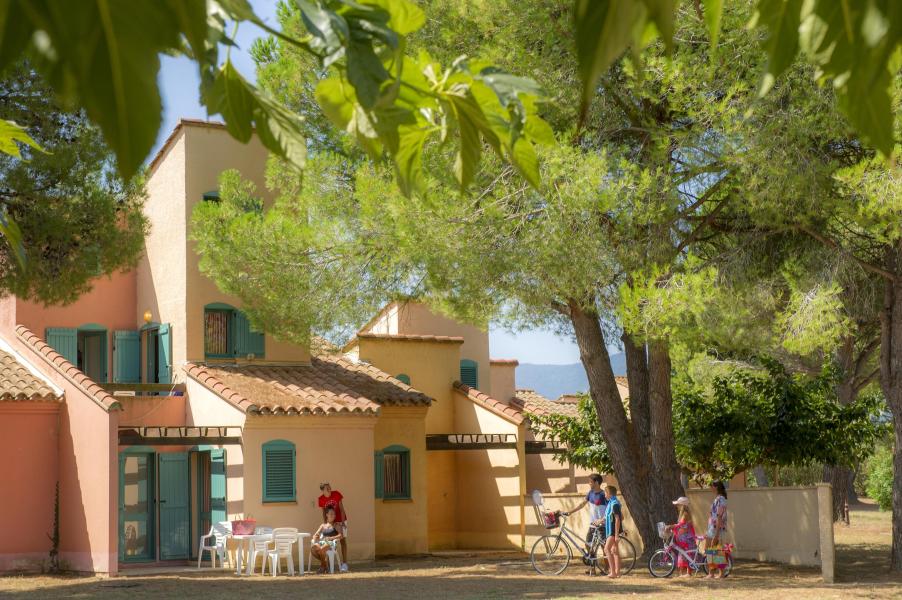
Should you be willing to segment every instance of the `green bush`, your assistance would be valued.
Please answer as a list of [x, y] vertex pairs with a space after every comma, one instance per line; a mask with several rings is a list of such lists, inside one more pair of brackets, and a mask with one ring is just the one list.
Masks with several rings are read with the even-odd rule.
[[867, 461], [865, 465], [866, 479], [866, 490], [868, 497], [876, 501], [882, 510], [890, 510], [892, 506], [893, 468], [893, 455], [890, 447], [881, 445], [877, 450]]

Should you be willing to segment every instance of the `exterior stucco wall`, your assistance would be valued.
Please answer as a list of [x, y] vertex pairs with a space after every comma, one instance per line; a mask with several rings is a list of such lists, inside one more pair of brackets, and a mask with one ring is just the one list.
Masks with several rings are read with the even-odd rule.
[[144, 211], [150, 223], [151, 230], [145, 240], [145, 251], [137, 269], [137, 297], [134, 317], [135, 323], [143, 323], [144, 311], [150, 311], [153, 322], [170, 323], [172, 338], [172, 367], [173, 379], [177, 381], [181, 373], [177, 366], [184, 363], [187, 355], [185, 342], [187, 329], [185, 301], [186, 279], [186, 215], [185, 198], [186, 157], [185, 130], [183, 127], [147, 179], [147, 198]]
[[62, 327], [75, 328], [88, 324], [96, 324], [107, 328], [107, 371], [111, 379], [113, 375], [113, 332], [117, 330], [135, 330], [136, 280], [136, 271], [114, 273], [108, 277], [101, 277], [92, 281], [92, 289], [72, 303], [64, 306], [44, 306], [34, 302], [10, 298], [15, 303], [14, 324], [24, 325], [40, 337], [46, 339], [46, 329], [50, 327]]
[[[765, 488], [728, 489], [728, 501], [726, 541], [736, 544], [734, 555], [739, 558], [811, 566], [821, 566], [821, 538], [817, 487], [769, 487]], [[704, 531], [714, 494], [708, 490], [689, 490], [694, 525], [700, 534]], [[832, 547], [832, 526], [831, 522], [830, 543]]]
[[398, 445], [408, 448], [410, 452], [410, 499], [375, 499], [375, 525], [376, 555], [424, 553], [428, 551], [428, 515], [427, 456], [425, 440], [425, 424], [426, 408], [382, 407], [374, 431], [375, 450], [381, 450], [389, 446]]
[[502, 402], [508, 402], [514, 395], [516, 391], [515, 377], [516, 363], [506, 364], [491, 363], [490, 366], [490, 383], [491, 391], [490, 395], [494, 398]]
[[[234, 407], [190, 377], [186, 377], [186, 392], [187, 402], [185, 406], [186, 426], [224, 426], [243, 427], [246, 420], [246, 414]], [[244, 475], [244, 448], [239, 445], [218, 446], [225, 449], [226, 473], [226, 511], [229, 519], [233, 519], [243, 515], [245, 511], [244, 500], [245, 496]]]
[[[552, 493], [544, 494], [544, 506], [546, 510], [554, 511], [558, 510], [569, 512], [583, 501], [589, 489], [588, 483], [579, 482], [578, 487], [580, 491], [576, 493], [556, 494]], [[528, 552], [540, 537], [547, 534], [554, 534], [558, 530], [546, 530], [539, 519], [536, 509], [532, 502], [532, 497], [528, 496], [525, 500], [527, 504], [526, 509], [526, 547]], [[590, 522], [590, 511], [587, 505], [581, 510], [572, 514], [566, 519], [567, 526], [582, 537], [588, 530]], [[623, 514], [623, 528], [628, 538], [634, 545], [637, 551], [637, 555], [641, 555], [642, 549], [641, 540], [637, 534], [636, 528], [624, 499], [620, 496]], [[642, 568], [641, 562], [636, 568]]]
[[58, 441], [60, 404], [43, 402], [0, 402], [0, 446], [4, 458], [3, 479], [11, 488], [0, 496], [0, 512], [4, 517], [4, 530], [0, 540], [0, 572], [17, 571], [41, 571], [48, 561], [51, 544], [48, 534], [53, 531], [55, 489], [59, 473], [58, 465], [59, 455]]
[[[357, 347], [359, 358], [392, 375], [404, 373], [410, 377], [412, 386], [434, 399], [433, 403], [428, 410], [425, 421], [425, 433], [451, 433], [455, 432], [453, 391], [452, 384], [459, 376], [460, 344], [384, 340], [380, 339], [360, 339]], [[456, 528], [457, 524], [457, 464], [455, 452], [427, 452], [426, 459], [428, 532], [429, 550], [457, 548]]]
[[[230, 136], [223, 127], [189, 126], [183, 128], [186, 141], [184, 192], [184, 226], [188, 229], [194, 207], [202, 201], [203, 193], [219, 189], [218, 178], [224, 170], [235, 169], [256, 185], [257, 192], [267, 203], [272, 201], [272, 195], [265, 186], [265, 169], [268, 153], [256, 137], [252, 138], [248, 144], [242, 144]], [[186, 313], [186, 361], [204, 361], [203, 308], [207, 303], [222, 302], [240, 309], [242, 304], [235, 298], [221, 292], [213, 281], [202, 274], [199, 269], [199, 257], [196, 252], [196, 243], [183, 238], [183, 244], [187, 243], [186, 286], [183, 296]], [[265, 362], [309, 362], [310, 356], [307, 348], [277, 340], [267, 333], [265, 339]]]
[[[364, 331], [375, 333], [456, 336], [462, 337], [465, 341], [461, 347], [459, 359], [470, 359], [478, 362], [478, 388], [489, 395], [496, 396], [491, 389], [491, 376], [489, 356], [489, 340], [487, 332], [475, 326], [458, 322], [433, 312], [425, 304], [409, 302], [407, 303], [390, 305], [371, 323], [366, 327]], [[454, 379], [459, 379], [459, 367]]]
[[15, 337], [6, 337], [6, 341], [31, 364], [38, 368], [48, 380], [63, 391], [64, 398], [59, 415], [58, 455], [60, 522], [60, 563], [66, 570], [115, 574], [118, 570], [118, 410], [105, 411], [92, 398], [46, 363], [41, 355]]
[[[348, 548], [349, 560], [372, 560], [376, 553], [373, 457], [375, 417], [334, 416], [314, 417], [279, 417], [248, 417], [243, 434], [244, 466], [244, 515], [256, 518], [258, 525], [296, 527], [303, 531], [313, 532], [322, 521], [322, 514], [317, 505], [320, 483], [326, 481], [343, 494], [349, 522]], [[262, 481], [262, 444], [272, 440], [286, 440], [296, 444], [296, 482], [297, 498], [296, 502], [264, 503]]]
[[457, 484], [460, 491], [457, 504], [457, 543], [459, 548], [521, 548], [523, 543], [523, 496], [525, 492], [525, 465], [523, 445], [522, 427], [508, 421], [480, 406], [458, 393], [455, 397], [456, 420], [456, 431], [461, 433], [516, 434], [518, 449], [502, 449], [457, 451]]
[[142, 397], [116, 396], [122, 405], [122, 409], [119, 419], [120, 426], [187, 426], [186, 415], [186, 396], [150, 396]]

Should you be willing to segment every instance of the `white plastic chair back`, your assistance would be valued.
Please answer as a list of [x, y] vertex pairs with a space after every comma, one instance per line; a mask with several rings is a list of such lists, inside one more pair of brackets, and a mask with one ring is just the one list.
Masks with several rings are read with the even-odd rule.
[[230, 536], [232, 531], [231, 522], [224, 521], [213, 524], [210, 532], [215, 538], [217, 546], [225, 547], [229, 536]]
[[271, 535], [273, 531], [273, 527], [264, 527], [260, 526], [262, 527], [255, 527], [254, 535]]
[[534, 505], [541, 508], [544, 507], [543, 496], [540, 490], [537, 489], [532, 491], [532, 500]]
[[291, 554], [294, 543], [296, 543], [298, 530], [295, 528], [277, 528], [273, 530], [272, 537], [275, 547], [279, 554], [280, 555], [284, 555]]
[[256, 535], [250, 539], [253, 546], [253, 551], [256, 553], [266, 552], [268, 548], [272, 541], [271, 536], [267, 535]]

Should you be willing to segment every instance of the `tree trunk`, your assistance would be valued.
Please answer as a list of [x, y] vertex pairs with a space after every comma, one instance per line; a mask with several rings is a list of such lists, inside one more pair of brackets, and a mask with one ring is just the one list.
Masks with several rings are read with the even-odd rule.
[[570, 317], [589, 385], [590, 393], [597, 411], [602, 435], [607, 445], [616, 478], [645, 549], [644, 555], [650, 555], [656, 546], [657, 534], [648, 492], [649, 465], [639, 447], [636, 434], [626, 415], [616, 384], [598, 315], [593, 311], [586, 311], [575, 301], [569, 301]]
[[[831, 484], [832, 488], [833, 510], [833, 522], [845, 521], [845, 507], [850, 501], [849, 497], [853, 475], [849, 467], [842, 465], [824, 465], [823, 481]], [[853, 383], [854, 373], [850, 372], [853, 356], [855, 339], [851, 338], [841, 345], [838, 352], [837, 361], [843, 370], [842, 380], [837, 386], [836, 392], [839, 403], [844, 406], [853, 403], [857, 395]]]
[[881, 314], [880, 383], [894, 420], [895, 443], [893, 450], [893, 460], [894, 472], [892, 506], [892, 542], [891, 569], [898, 572], [902, 571], [902, 241], [898, 241], [896, 246], [887, 250], [887, 270], [896, 276], [892, 279], [887, 278], [885, 283], [884, 302]]
[[630, 418], [636, 432], [640, 446], [644, 451], [650, 453], [651, 440], [649, 410], [649, 382], [648, 357], [646, 346], [637, 344], [629, 333], [624, 332], [621, 338], [624, 348], [626, 362], [629, 396]]
[[649, 415], [650, 421], [652, 469], [656, 488], [651, 497], [657, 500], [653, 504], [656, 508], [653, 518], [655, 522], [661, 521], [671, 523], [676, 521], [676, 511], [672, 501], [685, 494], [680, 479], [680, 469], [675, 456], [675, 442], [673, 428], [673, 403], [671, 389], [671, 371], [672, 367], [668, 348], [665, 342], [655, 341], [649, 344]]
[[753, 471], [758, 487], [768, 487], [769, 485], [768, 478], [765, 470], [762, 465], [757, 465], [759, 466], [754, 467]]

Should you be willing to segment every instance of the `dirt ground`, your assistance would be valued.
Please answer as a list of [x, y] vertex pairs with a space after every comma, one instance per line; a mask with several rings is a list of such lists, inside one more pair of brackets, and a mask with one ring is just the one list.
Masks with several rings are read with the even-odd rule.
[[524, 555], [468, 556], [462, 555], [383, 560], [353, 567], [349, 574], [324, 576], [238, 578], [226, 572], [206, 570], [153, 575], [133, 571], [129, 576], [106, 579], [91, 577], [38, 577], [20, 576], [0, 578], [0, 600], [20, 598], [138, 600], [148, 598], [210, 598], [219, 600], [282, 599], [305, 597], [357, 599], [406, 598], [504, 599], [509, 598], [617, 598], [626, 597], [659, 598], [690, 597], [694, 599], [753, 598], [760, 600], [784, 598], [815, 599], [902, 598], [902, 577], [889, 574], [890, 514], [867, 508], [852, 512], [852, 527], [836, 526], [835, 534], [837, 545], [837, 584], [822, 585], [819, 570], [740, 561], [736, 564], [733, 574], [725, 581], [653, 579], [640, 563], [631, 574], [616, 581], [582, 575], [583, 569], [574, 565], [562, 576], [546, 577], [535, 574]]

